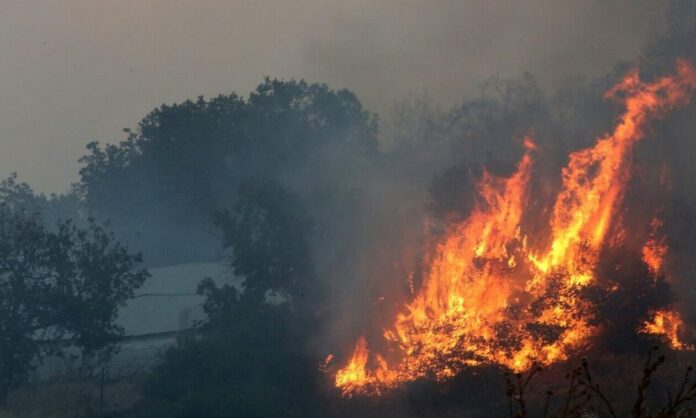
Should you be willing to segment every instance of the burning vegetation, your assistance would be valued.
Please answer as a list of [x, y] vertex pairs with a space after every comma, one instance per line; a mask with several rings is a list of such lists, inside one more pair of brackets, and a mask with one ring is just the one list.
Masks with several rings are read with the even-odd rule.
[[[530, 211], [531, 186], [535, 158], [543, 158], [530, 135], [524, 139], [525, 152], [511, 177], [499, 177], [485, 171], [478, 185], [478, 200], [468, 218], [449, 227], [433, 248], [421, 285], [390, 326], [383, 333], [383, 354], [369, 349], [367, 339], [360, 336], [346, 365], [335, 372], [335, 384], [347, 397], [356, 394], [378, 394], [407, 382], [426, 377], [444, 381], [467, 367], [487, 364], [498, 365], [516, 372], [527, 370], [534, 365], [549, 365], [565, 359], [592, 343], [601, 326], [590, 290], [612, 295], [622, 284], [601, 279], [598, 272], [604, 249], [621, 246], [628, 226], [621, 217], [622, 204], [632, 172], [632, 154], [635, 144], [645, 138], [652, 122], [671, 110], [688, 102], [696, 85], [696, 70], [684, 60], [678, 61], [675, 73], [649, 82], [642, 82], [636, 70], [632, 71], [605, 94], [605, 98], [618, 102], [624, 109], [612, 131], [597, 139], [594, 145], [571, 153], [562, 172], [562, 186], [547, 212]], [[679, 336], [683, 324], [679, 312], [674, 309], [660, 309], [643, 319], [645, 325], [634, 332], [659, 335], [674, 349], [691, 349]], [[666, 242], [660, 235], [662, 220], [647, 220], [650, 235], [642, 250], [642, 260], [657, 282], [667, 250]]]

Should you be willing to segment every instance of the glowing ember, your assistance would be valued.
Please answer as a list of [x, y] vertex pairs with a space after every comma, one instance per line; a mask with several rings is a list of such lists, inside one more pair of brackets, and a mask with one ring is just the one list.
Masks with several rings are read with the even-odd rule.
[[[335, 374], [335, 384], [346, 395], [357, 393], [375, 393], [426, 376], [447, 379], [466, 367], [485, 363], [501, 365], [516, 371], [524, 370], [534, 362], [549, 364], [566, 358], [572, 351], [585, 345], [596, 331], [591, 324], [593, 307], [579, 292], [596, 281], [595, 273], [600, 251], [605, 243], [631, 172], [631, 152], [635, 143], [641, 139], [650, 120], [687, 101], [696, 85], [696, 70], [681, 60], [675, 75], [661, 78], [652, 83], [641, 82], [636, 71], [631, 72], [604, 96], [622, 102], [625, 108], [612, 132], [598, 139], [594, 146], [570, 154], [568, 164], [562, 171], [563, 185], [554, 203], [548, 240], [532, 249], [521, 229], [527, 201], [533, 154], [537, 148], [530, 137], [525, 139], [525, 153], [511, 178], [500, 178], [485, 172], [478, 186], [479, 201], [465, 221], [451, 227], [436, 246], [422, 285], [414, 294], [414, 298], [397, 317], [392, 327], [384, 332], [385, 341], [394, 354], [389, 363], [380, 354], [370, 353], [364, 336], [359, 339], [349, 363]], [[666, 334], [674, 346], [678, 324], [673, 313], [663, 312], [659, 324], [657, 318], [648, 332]], [[659, 269], [652, 256], [662, 257], [663, 252], [648, 249], [647, 265]]]
[[664, 237], [658, 237], [658, 231], [662, 226], [663, 223], [660, 219], [654, 218], [651, 223], [651, 232], [648, 240], [642, 250], [642, 258], [645, 264], [646, 264], [653, 275], [657, 276], [661, 269], [663, 261], [668, 249]]
[[693, 347], [681, 341], [679, 333], [683, 326], [683, 321], [679, 313], [675, 311], [669, 311], [663, 310], [654, 312], [652, 318], [644, 323], [640, 332], [647, 334], [662, 336], [671, 347], [677, 350], [693, 349]]

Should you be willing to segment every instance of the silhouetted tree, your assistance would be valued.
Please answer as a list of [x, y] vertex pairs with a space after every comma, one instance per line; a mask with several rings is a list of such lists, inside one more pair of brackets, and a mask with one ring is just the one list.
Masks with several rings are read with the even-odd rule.
[[[81, 180], [78, 188], [91, 214], [100, 218], [112, 220], [116, 234], [128, 243], [136, 243], [148, 256], [148, 262], [163, 264], [175, 261], [214, 259], [219, 245], [211, 221], [214, 211], [234, 204], [238, 187], [245, 181], [262, 177], [271, 180], [279, 179], [306, 163], [308, 158], [328, 146], [339, 146], [353, 153], [367, 155], [377, 150], [376, 126], [372, 116], [363, 110], [357, 98], [347, 90], [334, 91], [324, 85], [266, 79], [246, 100], [235, 94], [162, 106], [145, 117], [135, 131], [127, 131], [127, 139], [116, 145], [109, 144], [102, 146], [95, 142], [88, 145], [88, 154], [81, 158]], [[178, 239], [183, 232], [188, 236], [187, 240]]]
[[[168, 351], [162, 363], [154, 370], [145, 387], [145, 399], [136, 410], [137, 416], [182, 418], [204, 416], [213, 418], [236, 417], [306, 417], [321, 416], [321, 401], [318, 388], [321, 376], [307, 342], [316, 328], [317, 319], [312, 320], [311, 302], [306, 289], [316, 287], [310, 266], [308, 241], [311, 234], [311, 227], [297, 197], [275, 184], [268, 182], [244, 184], [239, 193], [239, 199], [233, 210], [219, 215], [217, 222], [223, 230], [225, 246], [231, 250], [230, 262], [235, 274], [245, 278], [242, 292], [229, 285], [219, 287], [210, 279], [203, 280], [198, 291], [206, 297], [203, 307], [208, 317], [197, 337], [183, 339], [178, 346]], [[269, 290], [283, 295], [280, 299], [269, 298]]]
[[309, 236], [311, 232], [311, 226], [298, 198], [275, 184], [266, 182], [244, 184], [240, 189], [239, 198], [232, 212], [224, 212], [218, 215], [217, 222], [223, 232], [224, 240], [222, 245], [230, 250], [230, 263], [236, 275], [245, 278], [245, 297], [252, 298], [257, 302], [262, 302], [267, 291], [283, 292], [293, 297], [302, 297], [311, 285], [312, 278], [309, 248]]
[[12, 181], [3, 182], [0, 205], [0, 403], [4, 403], [9, 390], [22, 381], [46, 355], [59, 352], [63, 344], [78, 346], [87, 357], [115, 341], [122, 329], [115, 323], [117, 308], [133, 295], [133, 290], [141, 285], [149, 274], [144, 270], [134, 270], [135, 264], [141, 260], [118, 243], [102, 226], [90, 220], [86, 229], [77, 228], [71, 221], [59, 222], [51, 232], [44, 225], [39, 213], [25, 197], [29, 196], [25, 187]]

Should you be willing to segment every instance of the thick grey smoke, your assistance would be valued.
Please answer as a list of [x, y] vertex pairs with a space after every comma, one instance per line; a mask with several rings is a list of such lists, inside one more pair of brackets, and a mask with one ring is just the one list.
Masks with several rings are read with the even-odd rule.
[[[434, 105], [432, 100], [420, 99], [403, 102], [382, 120], [382, 135], [387, 145], [383, 164], [361, 187], [369, 197], [366, 209], [351, 230], [358, 238], [350, 244], [356, 254], [339, 265], [331, 264], [322, 271], [332, 284], [332, 318], [328, 344], [351, 349], [349, 340], [362, 332], [376, 332], [388, 325], [407, 294], [409, 277], [417, 277], [423, 271], [419, 262], [427, 253], [428, 219], [442, 222], [466, 215], [475, 194], [473, 186], [482, 165], [494, 171], [507, 172], [521, 155], [520, 138], [530, 132], [539, 144], [540, 152], [535, 167], [534, 196], [539, 199], [532, 210], [543, 210], [559, 187], [561, 167], [566, 163], [568, 152], [592, 145], [598, 136], [611, 129], [619, 108], [602, 98], [604, 92], [632, 67], [637, 66], [646, 79], [673, 72], [677, 56], [694, 59], [693, 23], [696, 19], [696, 4], [676, 1], [671, 3], [666, 14], [667, 29], [653, 32], [632, 58], [623, 61], [619, 55], [609, 59], [606, 67], [587, 68], [577, 76], [551, 82], [544, 73], [490, 78], [450, 108]], [[692, 163], [694, 125], [690, 117], [695, 107], [693, 103], [686, 108], [676, 111], [657, 123], [635, 152], [635, 180], [627, 192], [627, 205], [632, 207], [622, 215], [633, 228], [642, 229], [653, 215], [664, 219], [670, 248], [665, 269], [666, 278], [676, 296], [675, 300], [691, 324], [696, 314], [689, 305], [693, 297], [693, 283], [686, 273], [695, 269], [690, 257], [696, 238], [692, 220], [696, 203], [692, 182], [696, 175]], [[646, 236], [636, 233], [628, 246], [638, 254]], [[656, 183], [660, 169], [669, 173], [670, 181], [668, 191]], [[324, 252], [318, 251], [320, 265]], [[554, 74], [564, 74], [557, 67]]]
[[244, 94], [254, 88], [262, 75], [303, 78], [353, 90], [373, 111], [386, 112], [394, 101], [411, 94], [429, 93], [435, 102], [455, 103], [480, 80], [495, 74], [508, 78], [524, 71], [533, 72], [543, 86], [551, 86], [571, 74], [603, 74], [621, 59], [633, 60], [659, 26], [664, 3], [645, 0], [578, 1], [510, 0], [425, 1], [409, 0], [330, 2], [315, 0], [272, 2], [208, 0], [193, 2], [163, 0], [94, 2], [87, 0], [32, 1], [9, 0], [0, 5], [0, 92], [3, 98], [0, 108], [0, 174], [4, 177], [14, 171], [41, 192], [63, 192], [77, 176], [77, 161], [88, 141], [119, 139], [121, 128], [134, 126], [140, 117], [159, 104], [177, 102], [203, 94], [209, 96], [234, 90]]

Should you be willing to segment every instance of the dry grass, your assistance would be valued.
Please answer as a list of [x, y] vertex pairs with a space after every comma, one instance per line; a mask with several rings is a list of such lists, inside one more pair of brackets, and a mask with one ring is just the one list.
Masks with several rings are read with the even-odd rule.
[[[99, 379], [61, 381], [21, 387], [11, 393], [9, 397], [7, 406], [0, 411], [0, 418], [70, 418], [87, 415], [92, 411], [100, 412], [100, 386]], [[104, 383], [104, 412], [112, 411], [131, 407], [139, 398], [139, 378], [129, 378]]]
[[[642, 373], [639, 381], [635, 383], [634, 397], [629, 408], [617, 408], [610, 395], [613, 391], [606, 391], [607, 385], [598, 383], [591, 372], [588, 361], [584, 358], [580, 365], [566, 374], [567, 387], [558, 393], [551, 390], [546, 391], [541, 414], [529, 412], [530, 397], [539, 396], [529, 391], [529, 384], [543, 369], [536, 367], [526, 373], [506, 374], [506, 384], [510, 418], [529, 418], [536, 416], [547, 418], [627, 417], [638, 418], [681, 418], [696, 417], [696, 374], [691, 366], [687, 366], [678, 378], [672, 371], [669, 388], [663, 388], [666, 393], [661, 402], [650, 402], [648, 390], [654, 382], [655, 373], [665, 364], [665, 356], [658, 354], [658, 347], [652, 347], [642, 367]], [[625, 379], [621, 379], [624, 385], [628, 384]]]

